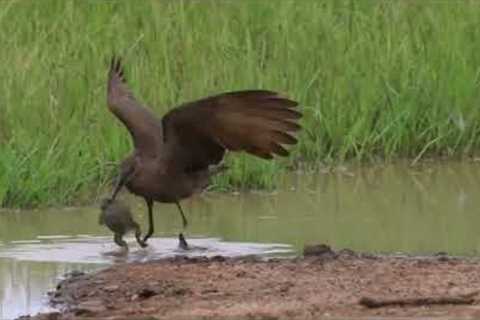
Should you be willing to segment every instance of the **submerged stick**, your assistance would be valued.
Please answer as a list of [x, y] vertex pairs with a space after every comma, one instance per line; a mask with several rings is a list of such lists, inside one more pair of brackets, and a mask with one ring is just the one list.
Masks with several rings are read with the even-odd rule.
[[424, 297], [414, 298], [407, 298], [385, 299], [377, 299], [369, 297], [363, 297], [359, 300], [359, 304], [369, 308], [377, 308], [391, 306], [415, 306], [438, 305], [446, 305], [450, 304], [457, 305], [465, 305], [474, 303], [475, 301], [474, 297], [480, 292], [480, 289], [469, 293], [461, 295], [451, 296]]

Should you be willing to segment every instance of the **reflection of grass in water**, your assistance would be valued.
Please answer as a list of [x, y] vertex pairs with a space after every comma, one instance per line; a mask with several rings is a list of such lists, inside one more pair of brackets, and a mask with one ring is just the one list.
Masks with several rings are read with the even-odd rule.
[[[230, 2], [104, 2], [93, 5], [70, 1], [22, 1], [0, 3], [1, 80], [0, 109], [0, 202], [5, 206], [21, 206], [72, 202], [81, 194], [96, 193], [111, 176], [113, 165], [131, 148], [127, 132], [108, 112], [105, 105], [106, 61], [114, 51], [125, 56], [128, 76], [136, 94], [161, 113], [174, 104], [221, 91], [257, 87], [287, 92], [302, 103], [305, 129], [291, 159], [336, 161], [348, 159], [368, 160], [374, 157], [415, 156], [423, 154], [470, 154], [479, 144], [478, 67], [480, 63], [479, 46], [475, 40], [480, 34], [478, 5], [475, 1], [447, 2], [423, 1], [367, 2], [345, 1], [264, 2], [254, 1]], [[272, 164], [240, 157], [229, 162], [233, 168], [228, 175], [215, 180], [221, 189], [234, 185], [246, 187], [273, 187], [277, 173], [290, 165], [289, 159]]]

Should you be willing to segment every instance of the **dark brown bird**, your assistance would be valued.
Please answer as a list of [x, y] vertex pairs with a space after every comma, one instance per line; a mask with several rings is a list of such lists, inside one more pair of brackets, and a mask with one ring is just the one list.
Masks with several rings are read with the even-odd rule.
[[144, 198], [148, 207], [149, 227], [143, 241], [147, 240], [154, 232], [154, 227], [152, 211], [154, 201], [176, 204], [182, 217], [184, 229], [188, 224], [179, 202], [208, 186], [209, 178], [216, 173], [226, 151], [243, 151], [264, 159], [272, 159], [273, 155], [288, 156], [288, 151], [281, 145], [292, 145], [298, 143], [292, 133], [300, 129], [298, 121], [301, 117], [301, 112], [292, 109], [299, 104], [272, 91], [260, 90], [241, 91], [224, 93], [181, 105], [171, 110], [160, 119], [148, 109], [139, 103], [127, 86], [121, 61], [114, 57], [111, 62], [108, 80], [107, 101], [110, 111], [126, 126], [132, 137], [134, 145], [133, 153], [123, 160], [120, 166], [120, 175], [112, 196], [113, 200], [124, 184], [129, 191]]

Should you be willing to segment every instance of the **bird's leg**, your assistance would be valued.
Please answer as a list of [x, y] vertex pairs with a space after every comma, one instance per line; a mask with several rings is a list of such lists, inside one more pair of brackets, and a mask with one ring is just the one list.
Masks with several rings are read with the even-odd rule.
[[186, 229], [188, 225], [188, 221], [187, 220], [180, 204], [178, 201], [175, 201], [175, 203], [180, 212], [182, 218], [183, 228]]
[[179, 238], [179, 247], [184, 250], [188, 250], [189, 248], [188, 243], [187, 243], [183, 234], [184, 233], [179, 233], [178, 240]]
[[154, 228], [153, 211], [153, 200], [149, 199], [145, 199], [147, 204], [148, 209], [149, 221], [149, 226], [147, 234], [146, 234], [143, 239], [144, 245], [146, 242], [151, 236], [154, 232]]
[[127, 176], [122, 174], [118, 180], [111, 197], [111, 201], [115, 200], [116, 197], [118, 193], [125, 184], [127, 179]]
[[[178, 201], [175, 201], [175, 203], [180, 212], [182, 218], [183, 226], [184, 231], [188, 225], [188, 221], [187, 220], [180, 204]], [[183, 232], [181, 232], [178, 237], [179, 239], [179, 247], [183, 249], [188, 249], [188, 243], [187, 243], [183, 234]]]
[[134, 227], [135, 229], [135, 237], [138, 244], [143, 248], [147, 247], [148, 246], [141, 238], [141, 229], [140, 227], [136, 222]]
[[133, 168], [130, 168], [129, 170], [121, 172], [111, 197], [111, 200], [109, 201], [114, 201], [118, 193], [121, 189], [127, 182], [130, 179], [134, 172]]

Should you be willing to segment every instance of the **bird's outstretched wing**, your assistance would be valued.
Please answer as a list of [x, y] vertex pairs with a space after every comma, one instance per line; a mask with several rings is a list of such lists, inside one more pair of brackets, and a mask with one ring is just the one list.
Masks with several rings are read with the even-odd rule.
[[274, 154], [287, 157], [288, 152], [282, 145], [295, 144], [298, 140], [291, 134], [301, 128], [297, 120], [301, 118], [301, 113], [293, 108], [299, 103], [283, 97], [275, 92], [260, 90], [231, 92], [209, 97], [182, 105], [172, 110], [165, 115], [162, 120], [164, 143], [170, 153], [174, 155], [175, 164], [186, 170], [197, 170], [222, 161], [225, 150], [242, 151], [266, 159], [272, 159]]
[[124, 75], [124, 71], [120, 59], [112, 57], [108, 78], [107, 97], [107, 103], [110, 111], [126, 126], [132, 137], [137, 152], [146, 155], [154, 156], [158, 154], [161, 141], [161, 132], [162, 134], [160, 119], [145, 107], [138, 102], [127, 85]]

